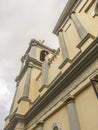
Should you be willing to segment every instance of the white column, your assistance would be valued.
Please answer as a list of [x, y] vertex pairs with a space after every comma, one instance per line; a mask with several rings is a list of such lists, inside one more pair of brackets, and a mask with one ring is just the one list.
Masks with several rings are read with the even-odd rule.
[[35, 58], [36, 48], [36, 46], [31, 46], [30, 55], [30, 57]]
[[66, 58], [69, 58], [68, 52], [64, 38], [62, 31], [59, 32], [59, 37], [61, 49], [64, 61]]
[[73, 97], [69, 97], [66, 102], [67, 102], [67, 106], [68, 116], [69, 120], [70, 130], [81, 130], [80, 127], [80, 126], [77, 113], [74, 101], [74, 98]]
[[71, 16], [71, 18], [75, 26], [79, 36], [81, 40], [84, 39], [84, 38], [87, 34], [87, 32], [83, 26], [82, 25], [78, 18], [76, 17], [75, 13], [72, 13]]
[[49, 65], [47, 60], [45, 60], [42, 66], [42, 74], [41, 83], [41, 87], [45, 85], [47, 85], [48, 77], [48, 73]]
[[31, 78], [31, 74], [32, 68], [30, 66], [27, 71], [26, 79], [25, 82], [23, 91], [23, 95], [21, 96], [28, 97], [29, 93], [30, 82]]

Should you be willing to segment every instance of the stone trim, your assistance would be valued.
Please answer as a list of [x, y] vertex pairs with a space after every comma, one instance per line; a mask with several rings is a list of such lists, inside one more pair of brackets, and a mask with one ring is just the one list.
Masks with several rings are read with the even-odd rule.
[[42, 65], [43, 64], [34, 58], [28, 56], [27, 61], [26, 59], [25, 65], [22, 69], [19, 74], [16, 78], [15, 80], [16, 82], [21, 80], [21, 79], [24, 75], [27, 70], [28, 67], [34, 68], [33, 67], [41, 69]]
[[80, 49], [83, 44], [90, 38], [94, 39], [95, 38], [92, 34], [88, 33], [87, 34], [76, 47]]
[[6, 120], [11, 118], [11, 115], [9, 115], [5, 118], [5, 122]]
[[58, 68], [61, 69], [62, 69], [67, 62], [71, 63], [73, 61], [71, 59], [67, 58], [66, 58]]
[[71, 95], [67, 95], [69, 96], [63, 98], [62, 100], [64, 104], [68, 104], [72, 102], [74, 102], [75, 97]]
[[45, 123], [43, 122], [45, 121], [41, 120], [37, 122], [36, 124], [37, 128], [40, 124], [41, 126]]
[[40, 87], [39, 92], [41, 92], [44, 88], [48, 88], [48, 85], [46, 84], [44, 84]]
[[6, 130], [14, 130], [15, 127], [18, 122], [20, 121], [24, 122], [24, 116], [19, 114], [15, 114], [11, 119], [9, 124], [3, 129]]
[[69, 16], [70, 13], [80, 4], [81, 0], [68, 0], [68, 1], [59, 19], [57, 22], [57, 23], [53, 31], [54, 34], [58, 35], [59, 34], [59, 30], [63, 28], [62, 27], [66, 21]]
[[21, 101], [25, 101], [31, 103], [31, 101], [28, 97], [24, 96], [20, 98], [17, 103], [19, 104]]
[[34, 39], [32, 39], [29, 44], [29, 46], [25, 53], [25, 54], [21, 59], [21, 61], [25, 61], [24, 60], [26, 56], [29, 52], [32, 46], [37, 46], [45, 49], [51, 52], [52, 53], [56, 52], [55, 51], [55, 49], [50, 49], [52, 48], [48, 47], [45, 45]]

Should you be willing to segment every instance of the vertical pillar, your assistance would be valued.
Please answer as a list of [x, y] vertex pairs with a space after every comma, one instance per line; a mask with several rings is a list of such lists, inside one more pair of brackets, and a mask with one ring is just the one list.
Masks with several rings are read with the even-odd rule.
[[84, 39], [84, 38], [87, 34], [87, 32], [84, 27], [83, 27], [81, 23], [74, 13], [72, 13], [71, 16], [71, 18], [75, 26], [79, 36], [81, 40]]
[[76, 108], [74, 102], [74, 97], [70, 96], [72, 97], [70, 97], [66, 100], [67, 106], [68, 116], [69, 120], [70, 130], [80, 130], [80, 127], [78, 118]]
[[32, 68], [30, 66], [27, 71], [26, 79], [25, 82], [23, 91], [23, 95], [21, 96], [28, 97], [29, 93], [30, 82], [31, 78], [31, 74]]
[[49, 65], [47, 60], [45, 60], [42, 66], [42, 74], [41, 83], [41, 87], [47, 85], [48, 77], [48, 73]]
[[66, 58], [69, 58], [68, 52], [64, 38], [62, 31], [60, 31], [59, 34], [60, 45], [61, 47], [63, 57], [64, 61]]
[[30, 56], [30, 57], [35, 58], [35, 54], [36, 50], [35, 52], [36, 46], [34, 44], [32, 47], [31, 45]]

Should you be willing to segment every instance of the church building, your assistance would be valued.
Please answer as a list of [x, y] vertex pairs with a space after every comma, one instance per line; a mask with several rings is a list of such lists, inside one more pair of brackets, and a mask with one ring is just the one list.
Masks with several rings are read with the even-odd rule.
[[30, 41], [29, 46], [26, 51], [24, 55], [21, 59], [21, 68], [19, 73], [15, 80], [16, 82], [16, 89], [14, 97], [9, 114], [5, 119], [5, 123], [4, 130], [98, 130], [98, 0], [68, 0], [68, 1], [53, 30], [53, 33], [58, 37], [59, 47], [57, 50], [50, 48], [44, 44], [40, 41], [33, 39]]

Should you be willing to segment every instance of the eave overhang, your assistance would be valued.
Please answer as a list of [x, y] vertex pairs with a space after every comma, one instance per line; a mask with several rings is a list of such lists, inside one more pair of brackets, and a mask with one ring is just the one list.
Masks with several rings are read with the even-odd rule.
[[71, 13], [71, 11], [72, 13], [74, 9], [75, 11], [75, 9], [79, 4], [82, 0], [68, 0], [68, 1], [62, 13], [59, 18], [55, 27], [53, 31], [54, 34], [58, 35], [59, 31], [62, 30], [62, 26], [63, 27], [65, 22], [66, 22], [69, 17]]

